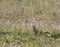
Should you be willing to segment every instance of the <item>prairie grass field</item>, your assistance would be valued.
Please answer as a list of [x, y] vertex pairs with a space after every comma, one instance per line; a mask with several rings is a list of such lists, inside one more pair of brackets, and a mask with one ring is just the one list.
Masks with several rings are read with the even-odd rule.
[[[0, 0], [0, 47], [60, 47], [60, 0]], [[34, 31], [33, 25], [36, 27]], [[34, 32], [37, 31], [36, 33]]]
[[[60, 47], [60, 38], [59, 38], [55, 40], [51, 37], [49, 37], [45, 35], [39, 35], [35, 36], [33, 30], [28, 29], [24, 28], [18, 28], [20, 29], [14, 28], [10, 27], [12, 28], [0, 27], [0, 47]], [[58, 30], [53, 30], [49, 29], [51, 30], [46, 30], [42, 29], [43, 33], [44, 32], [48, 31], [52, 33], [55, 31], [56, 31], [56, 33], [60, 34], [60, 31]], [[39, 31], [40, 33], [40, 30]], [[3, 32], [4, 32], [4, 33], [3, 34]]]

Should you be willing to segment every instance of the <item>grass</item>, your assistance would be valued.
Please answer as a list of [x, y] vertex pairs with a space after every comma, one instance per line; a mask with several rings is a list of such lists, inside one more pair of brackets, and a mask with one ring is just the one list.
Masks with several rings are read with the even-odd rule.
[[[60, 38], [56, 40], [52, 40], [52, 38], [51, 37], [47, 37], [43, 35], [41, 36], [35, 36], [33, 31], [28, 29], [22, 28], [12, 28], [14, 29], [9, 28], [9, 29], [5, 27], [2, 29], [2, 27], [0, 27], [0, 33], [1, 31], [4, 32], [9, 32], [11, 34], [1, 34], [0, 37], [0, 47], [56, 47], [60, 46]], [[54, 31], [55, 30], [51, 31], [53, 34]], [[55, 31], [58, 33], [58, 30]], [[46, 31], [45, 29], [43, 32]]]
[[[47, 27], [51, 28], [50, 27], [52, 28], [53, 25], [53, 28], [59, 28], [60, 22], [60, 15], [59, 10], [60, 12], [59, 3], [60, 1], [58, 0], [57, 1], [55, 0], [51, 1], [53, 0], [36, 0], [38, 1], [34, 0], [23, 0], [25, 1], [21, 0], [23, 1], [19, 0], [15, 1], [17, 0], [6, 0], [8, 1], [2, 0], [3, 1], [0, 0], [1, 9], [0, 13], [1, 11], [0, 17], [1, 25], [6, 25], [15, 26], [20, 27], [18, 26], [22, 27], [24, 25], [25, 27], [26, 23], [29, 25], [26, 25], [30, 28], [31, 27], [31, 23], [34, 24], [35, 24], [40, 27], [43, 28], [43, 27], [46, 28], [44, 27], [49, 28]], [[23, 22], [22, 23], [22, 21], [23, 21]], [[26, 22], [27, 21], [29, 22]]]
[[32, 25], [36, 25], [39, 31], [42, 30], [44, 32], [48, 31], [49, 32], [53, 34], [55, 30], [56, 34], [59, 34], [60, 32], [60, 6], [59, 8], [60, 4], [60, 0], [0, 0], [0, 7], [1, 5], [0, 10], [0, 33], [3, 32], [9, 32], [9, 35], [8, 33], [6, 34], [2, 34], [4, 33], [0, 34], [0, 47], [60, 47], [60, 38], [56, 40], [54, 40], [50, 37], [47, 37], [43, 35], [41, 36], [35, 36], [33, 31], [32, 30]]

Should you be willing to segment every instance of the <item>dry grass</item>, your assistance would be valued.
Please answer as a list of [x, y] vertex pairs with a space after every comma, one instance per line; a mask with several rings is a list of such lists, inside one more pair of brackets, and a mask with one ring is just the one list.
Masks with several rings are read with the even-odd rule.
[[44, 27], [49, 28], [53, 28], [51, 27], [60, 29], [60, 7], [59, 9], [60, 3], [59, 5], [60, 1], [58, 0], [16, 0], [18, 1], [14, 0], [5, 0], [7, 1], [3, 0], [2, 1], [0, 0], [1, 2], [0, 3], [1, 7], [1, 11], [0, 12], [1, 12], [0, 17], [0, 24], [4, 24], [7, 25], [5, 24], [18, 27], [21, 26], [19, 27], [26, 26], [31, 27], [31, 24], [37, 24], [35, 25], [42, 28], [46, 28]]
[[[32, 25], [36, 25], [36, 26], [39, 30], [42, 29], [44, 31], [54, 32], [53, 31], [52, 29], [60, 29], [60, 0], [0, 0], [0, 7], [1, 5], [0, 10], [0, 31], [6, 31], [11, 32], [11, 35], [6, 34], [8, 35], [2, 35], [0, 38], [0, 47], [60, 47], [60, 39], [56, 40], [56, 44], [54, 41], [54, 44], [51, 44], [49, 43], [51, 38], [47, 38], [45, 36], [38, 38], [40, 37], [35, 37], [35, 36], [31, 34], [33, 34], [32, 29]], [[20, 32], [22, 34], [19, 35], [16, 33]], [[27, 34], [24, 33], [27, 31]], [[22, 28], [22, 30], [19, 29]], [[18, 39], [19, 37], [19, 41]], [[48, 39], [48, 41], [46, 40]], [[26, 30], [27, 29], [29, 30]], [[7, 40], [9, 41], [6, 41]], [[17, 44], [18, 43], [20, 44]]]

